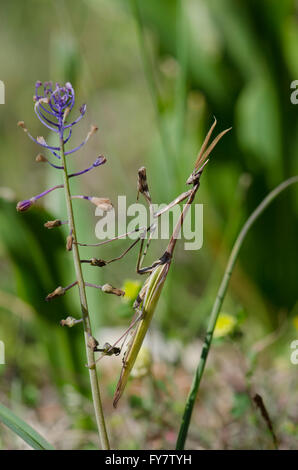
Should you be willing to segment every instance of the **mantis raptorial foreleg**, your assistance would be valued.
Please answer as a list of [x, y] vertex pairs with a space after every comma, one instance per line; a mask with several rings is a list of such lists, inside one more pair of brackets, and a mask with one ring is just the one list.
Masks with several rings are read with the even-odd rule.
[[[156, 229], [156, 224], [153, 223], [146, 228], [145, 227], [137, 228], [131, 231], [97, 243], [91, 244], [82, 243], [76, 242], [80, 246], [96, 247], [118, 240], [123, 239], [130, 235], [140, 233], [136, 240], [122, 253], [118, 256], [109, 260], [82, 260], [81, 263], [89, 263], [92, 265], [101, 267], [124, 258], [127, 253], [142, 240], [140, 252], [138, 257], [137, 268], [138, 274], [150, 273], [151, 267], [145, 268], [141, 268], [143, 262]], [[146, 170], [143, 166], [138, 172], [138, 194], [142, 193], [149, 205], [150, 213], [153, 219], [158, 219], [163, 214], [184, 200], [189, 196], [191, 190], [183, 193], [158, 212], [153, 213], [153, 207], [147, 181]], [[149, 236], [144, 250], [143, 252], [145, 234], [149, 232]]]
[[[135, 313], [129, 326], [123, 334], [109, 349], [102, 351], [104, 353], [95, 361], [97, 362], [102, 359], [105, 355], [109, 355], [122, 339], [124, 343], [128, 335], [144, 317], [143, 308], [144, 310], [144, 303], [152, 277], [154, 277], [159, 267], [165, 265], [169, 266], [171, 259], [171, 255], [167, 249], [160, 259], [154, 262], [151, 266], [143, 268], [142, 263], [147, 252], [148, 244], [151, 240], [155, 229], [155, 224], [140, 232], [141, 232], [139, 237], [134, 241], [132, 245], [127, 249], [118, 257], [109, 261], [111, 262], [124, 257], [128, 251], [129, 251], [141, 240], [137, 263], [137, 272], [140, 274], [151, 274], [146, 280], [137, 297], [133, 305]], [[183, 193], [175, 199], [158, 213], [154, 214], [154, 217], [157, 218], [177, 204], [190, 197], [193, 192], [194, 194], [194, 188], [188, 191]], [[147, 182], [145, 168], [142, 168], [142, 191], [139, 188], [139, 192], [146, 191], [146, 199], [152, 208], [152, 204]], [[144, 251], [143, 251], [145, 239], [143, 235], [150, 230], [150, 236]], [[180, 225], [182, 225], [184, 216], [180, 220]], [[120, 349], [122, 350], [122, 345]], [[128, 345], [128, 350], [130, 349]], [[133, 340], [135, 333], [132, 339]]]
[[[159, 266], [166, 263], [170, 260], [163, 255], [160, 259], [154, 262], [151, 266], [143, 268], [142, 265], [157, 225], [153, 222], [147, 229], [141, 228], [113, 238], [93, 245], [91, 246], [99, 246], [115, 240], [123, 238], [127, 235], [139, 232], [139, 237], [120, 255], [108, 261], [100, 260], [95, 261], [101, 261], [101, 266], [108, 264], [121, 259], [141, 240], [141, 243], [137, 263], [137, 272], [140, 274], [149, 274]], [[149, 205], [151, 214], [154, 218], [158, 218], [167, 211], [187, 198], [192, 190], [187, 191], [176, 198], [169, 204], [157, 213], [153, 213], [152, 202], [148, 186], [146, 174], [146, 170], [143, 166], [138, 173], [138, 192], [143, 194]], [[122, 336], [112, 345], [108, 348], [104, 347], [97, 351], [104, 353], [97, 360], [96, 362], [106, 355], [112, 355], [113, 351], [119, 342], [124, 339], [124, 343], [129, 333], [142, 318], [142, 311], [139, 309], [146, 295], [148, 282], [145, 283], [139, 293], [133, 307], [136, 313], [133, 317], [129, 326]], [[143, 252], [145, 240], [145, 235], [148, 231], [150, 234], [147, 243]], [[82, 262], [91, 262], [88, 260], [82, 260]]]
[[113, 241], [114, 241], [125, 238], [128, 236], [145, 230], [145, 228], [136, 228], [136, 229], [114, 237], [97, 243], [92, 244], [82, 243], [77, 242], [77, 245], [87, 247], [95, 247], [99, 246], [104, 245]]

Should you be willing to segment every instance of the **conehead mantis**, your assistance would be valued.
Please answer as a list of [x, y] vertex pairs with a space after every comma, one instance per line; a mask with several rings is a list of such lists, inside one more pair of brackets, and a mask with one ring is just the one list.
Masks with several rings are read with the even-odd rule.
[[[141, 289], [133, 306], [135, 313], [130, 325], [123, 335], [109, 348], [104, 348], [102, 355], [98, 358], [96, 362], [109, 353], [122, 340], [126, 341], [128, 334], [131, 333], [131, 337], [129, 341], [123, 357], [123, 363], [113, 402], [114, 407], [116, 407], [123, 393], [149, 327], [168, 274], [173, 257], [174, 250], [186, 216], [194, 200], [200, 185], [200, 178], [209, 160], [209, 156], [212, 151], [219, 141], [231, 128], [225, 130], [216, 136], [213, 141], [209, 144], [210, 139], [217, 122], [214, 118], [214, 122], [207, 134], [198, 155], [192, 172], [185, 183], [193, 187], [176, 198], [164, 208], [158, 212], [154, 213], [146, 175], [146, 170], [143, 166], [138, 172], [138, 197], [141, 192], [149, 205], [150, 211], [155, 219], [174, 206], [186, 200], [183, 210], [176, 224], [166, 249], [162, 256], [150, 266], [143, 268], [142, 264], [156, 226], [154, 222], [150, 227], [139, 229], [140, 235], [132, 245], [119, 257], [109, 261], [109, 263], [122, 257], [141, 240], [141, 244], [137, 264], [137, 272], [140, 274], [149, 274]], [[144, 250], [145, 235], [149, 232], [148, 240]], [[102, 242], [96, 245], [106, 243]]]

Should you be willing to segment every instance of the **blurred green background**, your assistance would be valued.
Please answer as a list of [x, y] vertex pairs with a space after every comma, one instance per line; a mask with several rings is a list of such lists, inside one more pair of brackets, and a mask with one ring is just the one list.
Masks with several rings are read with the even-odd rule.
[[[170, 351], [167, 358], [157, 358], [150, 374], [125, 396], [118, 412], [112, 411], [111, 397], [120, 369], [120, 359], [103, 365], [104, 400], [115, 448], [173, 448], [192, 372], [200, 354], [200, 344], [214, 297], [235, 237], [248, 216], [265, 195], [281, 181], [298, 173], [298, 126], [296, 106], [290, 102], [291, 82], [298, 78], [298, 3], [293, 0], [138, 0], [68, 0], [62, 1], [14, 0], [0, 4], [0, 78], [6, 85], [6, 104], [0, 106], [0, 338], [6, 345], [6, 365], [0, 365], [0, 400], [34, 425], [58, 448], [92, 448], [96, 445], [80, 326], [66, 331], [59, 326], [60, 318], [79, 315], [76, 291], [47, 305], [43, 298], [57, 286], [73, 283], [74, 275], [71, 260], [64, 249], [64, 230], [45, 231], [42, 224], [50, 218], [66, 218], [62, 194], [53, 194], [38, 207], [25, 214], [15, 213], [15, 201], [37, 194], [57, 181], [58, 175], [45, 165], [36, 165], [33, 158], [40, 151], [15, 125], [23, 119], [33, 135], [46, 135], [33, 111], [32, 100], [36, 80], [71, 81], [76, 90], [77, 106], [87, 102], [87, 115], [73, 135], [73, 143], [80, 143], [91, 124], [98, 124], [99, 132], [72, 160], [72, 169], [85, 169], [101, 152], [108, 158], [107, 164], [73, 183], [73, 192], [108, 197], [116, 203], [118, 194], [126, 194], [129, 202], [136, 202], [136, 169], [146, 165], [153, 202], [168, 202], [185, 190], [185, 181], [192, 170], [195, 157], [214, 116], [218, 119], [217, 131], [233, 126], [233, 130], [218, 145], [202, 181], [197, 202], [204, 202], [204, 246], [199, 252], [183, 251], [183, 243], [178, 244], [175, 259], [153, 325], [162, 349]], [[297, 281], [298, 190], [294, 186], [279, 197], [256, 224], [244, 244], [224, 305], [224, 311], [236, 319], [236, 328], [216, 341], [190, 434], [189, 448], [270, 448], [271, 443], [264, 425], [249, 400], [253, 389], [261, 391], [275, 422], [282, 448], [294, 448], [298, 433], [297, 396], [297, 371], [290, 361], [290, 343], [298, 336]], [[100, 343], [110, 339], [102, 336], [102, 327], [125, 329], [132, 312], [128, 305], [118, 299], [88, 290], [92, 321]], [[119, 287], [128, 279], [135, 279], [136, 252], [131, 252], [124, 260], [103, 269], [84, 268], [88, 282], [108, 282]], [[77, 200], [75, 208], [80, 240], [94, 243], [95, 216], [93, 208]], [[116, 255], [128, 245], [126, 240], [100, 248], [86, 248], [86, 257], [108, 258]], [[22, 448], [22, 443], [0, 426], [0, 448]], [[154, 261], [163, 251], [165, 242], [154, 242], [148, 259]]]

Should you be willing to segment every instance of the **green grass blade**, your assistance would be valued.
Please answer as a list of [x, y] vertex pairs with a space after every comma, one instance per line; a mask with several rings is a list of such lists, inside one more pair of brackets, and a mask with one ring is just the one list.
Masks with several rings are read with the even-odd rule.
[[12, 430], [16, 434], [20, 437], [35, 450], [55, 450], [53, 446], [50, 444], [38, 433], [30, 426], [18, 417], [10, 410], [6, 407], [0, 403], [0, 421]]
[[231, 276], [239, 253], [244, 240], [249, 230], [257, 219], [277, 196], [283, 191], [291, 185], [298, 182], [298, 176], [293, 176], [279, 185], [266, 196], [253, 212], [247, 220], [239, 234], [235, 242], [225, 270], [225, 272], [216, 297], [213, 306], [209, 320], [206, 334], [199, 362], [194, 375], [190, 391], [187, 399], [177, 440], [176, 447], [177, 450], [183, 450], [187, 436], [193, 409], [198, 393], [212, 341], [213, 335], [217, 320], [219, 314], [226, 294]]
[[131, 8], [136, 22], [139, 45], [145, 74], [155, 112], [156, 120], [157, 125], [163, 149], [163, 156], [166, 162], [171, 161], [172, 154], [173, 154], [168, 133], [165, 122], [162, 118], [162, 114], [160, 108], [160, 104], [162, 101], [155, 79], [149, 51], [146, 44], [144, 28], [141, 12], [138, 0], [131, 0]]

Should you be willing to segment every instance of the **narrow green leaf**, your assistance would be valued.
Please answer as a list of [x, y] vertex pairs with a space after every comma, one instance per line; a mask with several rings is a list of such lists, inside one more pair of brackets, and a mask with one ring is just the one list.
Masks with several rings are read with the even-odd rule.
[[6, 407], [0, 403], [0, 421], [8, 427], [16, 434], [20, 437], [34, 449], [37, 450], [55, 450], [53, 446], [50, 444], [39, 434], [30, 426], [18, 417], [10, 410]]
[[280, 184], [267, 195], [252, 213], [243, 226], [234, 244], [219, 288], [217, 293], [209, 319], [203, 347], [201, 353], [197, 368], [194, 374], [192, 383], [189, 394], [187, 398], [181, 423], [176, 445], [176, 450], [183, 450], [185, 445], [194, 406], [196, 401], [210, 348], [212, 343], [215, 327], [229, 284], [230, 279], [239, 254], [240, 250], [248, 232], [255, 222], [263, 213], [274, 199], [287, 188], [293, 184], [298, 183], [298, 175], [286, 180]]

